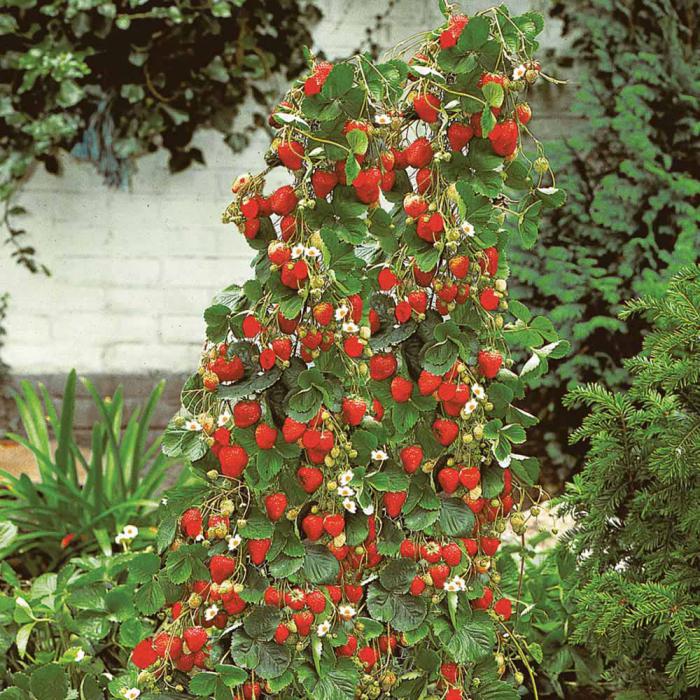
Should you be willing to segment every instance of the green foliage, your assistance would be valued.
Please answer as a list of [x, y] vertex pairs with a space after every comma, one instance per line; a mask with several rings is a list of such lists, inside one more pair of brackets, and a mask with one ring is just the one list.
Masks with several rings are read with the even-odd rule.
[[[170, 152], [170, 170], [176, 172], [204, 159], [202, 152], [190, 143], [195, 132], [202, 128], [217, 128], [234, 151], [246, 144], [249, 132], [264, 125], [268, 101], [275, 91], [271, 82], [266, 89], [252, 85], [281, 73], [287, 78], [297, 75], [306, 66], [301, 47], [312, 42], [307, 26], [320, 15], [312, 3], [305, 0], [219, 0], [205, 5], [178, 0], [168, 3], [134, 0], [122, 3], [108, 2], [14, 0], [4, 3], [0, 12], [1, 59], [0, 71], [0, 202], [7, 204], [34, 163], [41, 161], [51, 173], [58, 170], [57, 152], [61, 148], [93, 163], [109, 185], [127, 183], [135, 157], [165, 148]], [[23, 242], [25, 233], [11, 218], [24, 212], [18, 207], [7, 209], [3, 218], [13, 245], [13, 258], [33, 271], [40, 270], [33, 247]], [[234, 128], [232, 121], [249, 95], [263, 108], [243, 130]]]
[[552, 11], [575, 37], [572, 46], [575, 84], [579, 87], [570, 111], [580, 118], [569, 138], [546, 145], [559, 186], [569, 193], [565, 207], [547, 213], [535, 255], [527, 250], [511, 257], [515, 277], [522, 286], [513, 292], [536, 308], [551, 310], [551, 320], [574, 347], [568, 360], [559, 364], [537, 396], [533, 412], [544, 417], [540, 434], [554, 463], [573, 466], [578, 450], [566, 447], [567, 426], [575, 416], [562, 420], [561, 397], [574, 383], [602, 378], [612, 388], [628, 380], [620, 362], [640, 350], [644, 320], [630, 322], [617, 316], [622, 300], [637, 295], [660, 294], [671, 275], [681, 267], [697, 260], [700, 182], [697, 167], [700, 158], [697, 125], [700, 114], [700, 33], [696, 32], [697, 5], [690, 0], [628, 0], [612, 3], [607, 0], [586, 0], [574, 3], [557, 3]]
[[663, 298], [645, 297], [628, 304], [622, 314], [623, 319], [642, 312], [653, 320], [653, 329], [645, 339], [642, 353], [624, 363], [634, 380], [627, 392], [612, 392], [599, 385], [585, 385], [570, 392], [567, 405], [582, 403], [592, 410], [573, 436], [573, 441], [588, 441], [589, 449], [584, 470], [566, 490], [563, 510], [574, 517], [577, 526], [566, 536], [566, 545], [577, 558], [577, 607], [573, 640], [584, 644], [607, 663], [607, 676], [613, 688], [637, 689], [650, 693], [647, 697], [688, 697], [683, 694], [700, 685], [700, 551], [700, 372], [700, 267], [686, 268], [673, 277]]
[[[73, 423], [76, 404], [76, 374], [74, 370], [67, 378], [60, 413], [42, 384], [37, 388], [24, 381], [14, 399], [26, 436], [10, 434], [10, 438], [32, 451], [37, 461], [41, 481], [33, 483], [26, 474], [18, 477], [6, 472], [0, 472], [5, 487], [0, 496], [0, 557], [31, 552], [54, 565], [66, 555], [66, 545], [73, 553], [77, 548], [86, 553], [110, 552], [112, 538], [126, 525], [146, 525], [157, 504], [153, 497], [173, 463], [160, 452], [160, 438], [151, 441], [149, 434], [152, 417], [164, 388], [164, 381], [155, 387], [146, 403], [132, 411], [127, 421], [125, 417], [125, 400], [120, 386], [111, 398], [101, 398], [89, 380], [83, 382], [100, 416], [92, 428], [90, 456], [84, 455], [75, 439]], [[68, 535], [73, 535], [69, 545], [61, 541]]]
[[[153, 625], [134, 605], [134, 597], [141, 581], [139, 560], [152, 555], [143, 552], [127, 552], [113, 556], [86, 557], [71, 560], [55, 573], [45, 573], [29, 581], [23, 581], [7, 562], [0, 563], [0, 683], [2, 700], [64, 700], [68, 697], [96, 700], [119, 696], [108, 692], [110, 673], [115, 674], [126, 664], [129, 648], [146, 636]], [[125, 676], [119, 680], [125, 687], [136, 686], [136, 677]], [[148, 538], [140, 536], [135, 545], [148, 546]]]

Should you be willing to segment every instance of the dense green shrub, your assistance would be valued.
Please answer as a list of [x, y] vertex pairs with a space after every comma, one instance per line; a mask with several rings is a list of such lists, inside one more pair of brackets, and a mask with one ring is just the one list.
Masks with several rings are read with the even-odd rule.
[[645, 340], [642, 353], [624, 363], [633, 378], [631, 389], [614, 393], [595, 383], [576, 388], [567, 398], [567, 404], [582, 403], [592, 410], [572, 439], [589, 442], [585, 468], [566, 489], [563, 510], [574, 517], [576, 524], [564, 541], [577, 560], [577, 604], [572, 642], [582, 643], [607, 663], [607, 674], [612, 689], [638, 690], [643, 698], [689, 697], [690, 689], [700, 686], [700, 426], [700, 267], [686, 268], [671, 280], [667, 294], [661, 298], [648, 297], [629, 303], [621, 316], [626, 320], [631, 314], [646, 313], [653, 321], [653, 329]]
[[660, 294], [669, 276], [683, 265], [695, 262], [698, 248], [700, 143], [697, 128], [700, 111], [700, 41], [698, 5], [692, 0], [583, 0], [556, 4], [552, 13], [564, 19], [566, 32], [575, 34], [571, 52], [574, 64], [573, 83], [579, 87], [571, 111], [581, 119], [569, 138], [546, 147], [560, 186], [569, 193], [565, 207], [547, 213], [536, 251], [510, 256], [516, 279], [524, 285], [514, 291], [532, 307], [550, 310], [552, 321], [573, 344], [573, 353], [550, 376], [530, 407], [544, 419], [538, 443], [545, 442], [555, 464], [574, 465], [573, 452], [565, 456], [567, 427], [576, 416], [562, 417], [560, 399], [572, 383], [602, 379], [610, 386], [619, 386], [627, 380], [620, 361], [640, 351], [644, 319], [632, 322], [616, 317], [622, 300], [645, 294]]

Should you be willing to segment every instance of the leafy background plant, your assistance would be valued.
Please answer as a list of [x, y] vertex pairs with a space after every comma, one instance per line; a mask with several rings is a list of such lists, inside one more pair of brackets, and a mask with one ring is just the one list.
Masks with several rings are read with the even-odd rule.
[[545, 145], [560, 187], [568, 192], [568, 201], [562, 208], [548, 212], [541, 226], [537, 249], [511, 253], [515, 281], [514, 294], [537, 310], [547, 309], [555, 326], [574, 346], [568, 360], [559, 363], [532, 395], [530, 409], [544, 420], [533, 433], [533, 443], [548, 450], [549, 482], [558, 483], [580, 463], [581, 446], [567, 446], [568, 425], [579, 423], [582, 413], [571, 408], [568, 412], [561, 410], [561, 398], [575, 383], [599, 379], [611, 387], [624, 386], [629, 380], [621, 360], [639, 351], [646, 324], [642, 316], [618, 318], [623, 301], [636, 295], [661, 294], [670, 276], [682, 266], [696, 261], [700, 244], [700, 181], [697, 170], [700, 154], [697, 126], [700, 115], [700, 39], [697, 4], [689, 0], [625, 0], [613, 3], [602, 0], [586, 0], [574, 3], [555, 3], [550, 14], [563, 20], [565, 33], [574, 37], [568, 59], [578, 90], [570, 107], [573, 114], [581, 117], [570, 137]]

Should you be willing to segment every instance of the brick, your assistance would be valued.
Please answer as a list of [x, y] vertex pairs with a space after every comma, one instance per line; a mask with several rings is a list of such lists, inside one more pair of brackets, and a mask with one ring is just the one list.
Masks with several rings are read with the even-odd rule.
[[87, 257], [66, 257], [61, 261], [56, 273], [62, 279], [68, 279], [87, 286], [97, 286], [103, 288], [125, 286], [136, 287], [151, 284], [156, 285], [159, 278], [160, 262], [155, 258], [102, 258], [85, 256]]
[[248, 260], [234, 257], [222, 257], [220, 258], [202, 258], [196, 261], [185, 259], [173, 258], [164, 260], [161, 282], [168, 286], [186, 283], [188, 287], [203, 287], [207, 289], [218, 289], [223, 288], [229, 284], [245, 281], [248, 277]]
[[168, 315], [159, 318], [159, 328], [161, 341], [168, 344], [173, 343], [187, 343], [197, 339], [205, 339], [205, 323], [202, 316], [194, 316]]
[[198, 365], [201, 345], [197, 343], [182, 344], [178, 345], [172, 344], [112, 343], [105, 351], [101, 370], [113, 372], [146, 372], [166, 367], [168, 371], [191, 371]]
[[71, 314], [61, 318], [53, 318], [52, 323], [52, 336], [59, 341], [72, 339], [78, 344], [82, 338], [89, 338], [92, 345], [105, 346], [113, 342], [146, 342], [154, 340], [157, 336], [156, 322], [151, 317], [132, 314], [101, 314], [80, 312]]

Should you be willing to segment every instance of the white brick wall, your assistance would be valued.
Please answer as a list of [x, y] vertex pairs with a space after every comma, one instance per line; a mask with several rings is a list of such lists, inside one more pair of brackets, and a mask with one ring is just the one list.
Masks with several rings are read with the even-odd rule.
[[[235, 231], [220, 224], [220, 215], [229, 200], [232, 177], [241, 172], [260, 169], [268, 141], [262, 132], [244, 153], [234, 157], [217, 132], [198, 133], [194, 143], [204, 151], [207, 164], [173, 176], [168, 173], [165, 152], [141, 159], [129, 192], [106, 189], [92, 167], [63, 157], [64, 174], [58, 178], [38, 169], [26, 185], [20, 203], [31, 212], [24, 221], [43, 261], [52, 269], [53, 277], [31, 276], [0, 252], [0, 290], [12, 293], [5, 357], [17, 374], [43, 374], [77, 368], [82, 372], [134, 373], [148, 370], [185, 371], [194, 368], [203, 336], [201, 313], [213, 293], [231, 282], [241, 282], [249, 277], [250, 250]], [[374, 15], [385, 7], [383, 0], [319, 0], [326, 16], [315, 29], [316, 51], [323, 50], [330, 59], [349, 54], [365, 36], [365, 28], [374, 23]], [[437, 1], [399, 0], [377, 41], [386, 46], [440, 23]], [[546, 9], [547, 0], [514, 1], [509, 4], [513, 10]], [[548, 48], [559, 43], [559, 27], [550, 21], [542, 43]], [[469, 11], [485, 8], [493, 2], [468, 2]]]

